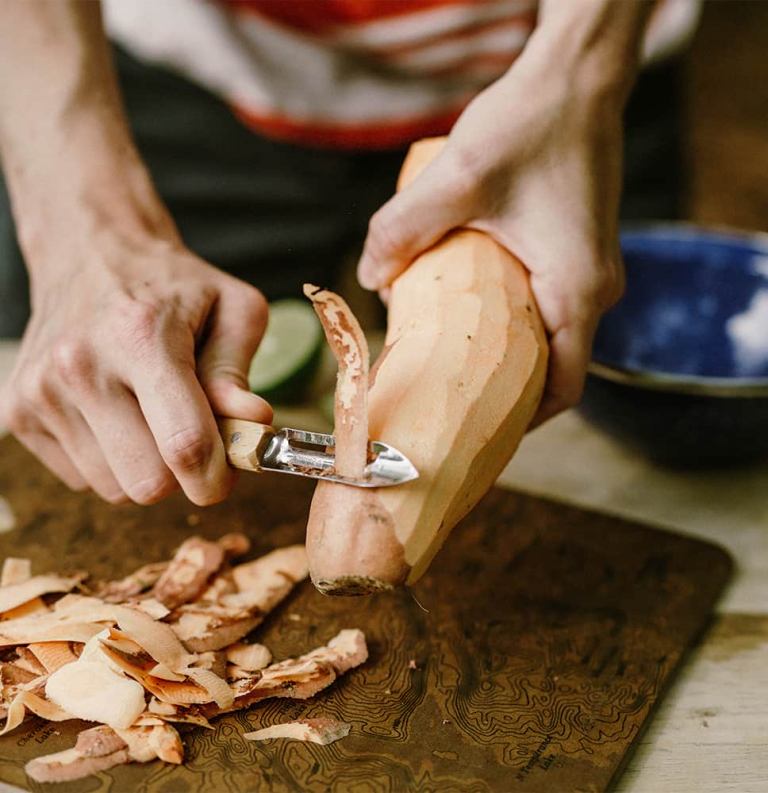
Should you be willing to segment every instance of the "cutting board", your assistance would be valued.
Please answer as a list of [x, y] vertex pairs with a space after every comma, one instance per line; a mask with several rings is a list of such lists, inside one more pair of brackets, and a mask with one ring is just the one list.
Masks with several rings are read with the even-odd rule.
[[[48, 724], [34, 718], [0, 741], [0, 779], [31, 790], [92, 791], [306, 791], [604, 791], [614, 782], [687, 647], [701, 630], [732, 569], [728, 555], [719, 547], [664, 531], [495, 488], [455, 530], [425, 577], [413, 590], [356, 599], [323, 597], [305, 582], [257, 632], [277, 659], [302, 653], [329, 640], [342, 627], [360, 627], [368, 637], [371, 659], [310, 701], [276, 700], [220, 720], [214, 733], [196, 729], [183, 732], [188, 757], [183, 767], [153, 763], [120, 767], [83, 781], [53, 786], [31, 784], [21, 768], [29, 758], [71, 747], [83, 722]], [[147, 562], [165, 559], [191, 532], [210, 538], [241, 530], [252, 539], [254, 555], [302, 540], [313, 485], [309, 480], [279, 475], [243, 475], [232, 498], [212, 508], [196, 508], [179, 495], [152, 507], [111, 507], [89, 494], [71, 494], [11, 438], [0, 441], [0, 491], [15, 513], [17, 527], [0, 536], [0, 555], [30, 556], [34, 572], [86, 569], [100, 577], [119, 577]], [[277, 722], [325, 714], [353, 724], [350, 736], [327, 747], [290, 741], [246, 742], [241, 733]]]

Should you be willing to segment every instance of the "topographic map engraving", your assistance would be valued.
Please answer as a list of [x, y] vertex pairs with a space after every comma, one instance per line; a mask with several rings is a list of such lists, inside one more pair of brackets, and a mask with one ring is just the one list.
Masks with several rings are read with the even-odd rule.
[[[413, 590], [367, 598], [339, 599], [320, 596], [309, 583], [300, 587], [256, 633], [278, 659], [308, 651], [347, 626], [364, 629], [370, 645], [370, 660], [311, 701], [270, 701], [218, 721], [216, 731], [183, 730], [188, 759], [182, 768], [155, 763], [119, 767], [86, 780], [55, 786], [57, 792], [327, 791], [360, 793], [526, 791], [603, 791], [618, 771], [683, 652], [700, 631], [729, 574], [730, 560], [719, 548], [679, 536], [510, 492], [494, 490], [455, 531], [424, 579]], [[228, 531], [245, 531], [253, 541], [253, 556], [302, 539], [312, 484], [290, 477], [243, 476], [234, 496], [222, 505], [199, 511], [179, 496], [149, 508], [109, 506], [88, 495], [68, 493], [11, 439], [0, 440], [0, 493], [12, 506], [19, 528], [0, 536], [0, 555], [31, 556], [36, 571], [84, 568], [99, 576], [118, 577], [146, 562], [167, 558], [189, 532], [215, 538]], [[0, 742], [0, 779], [31, 790], [54, 790], [28, 781], [22, 765], [32, 757], [70, 747], [83, 723], [46, 724], [34, 719]], [[327, 747], [290, 741], [246, 742], [241, 734], [282, 720], [327, 715], [352, 724], [350, 736]]]

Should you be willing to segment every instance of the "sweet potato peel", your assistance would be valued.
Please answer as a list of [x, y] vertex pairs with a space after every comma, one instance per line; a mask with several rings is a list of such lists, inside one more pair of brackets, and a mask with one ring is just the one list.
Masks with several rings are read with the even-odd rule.
[[246, 733], [242, 736], [248, 740], [258, 741], [276, 739], [298, 740], [326, 745], [347, 736], [352, 726], [347, 723], [321, 717], [322, 718], [300, 719], [294, 722], [288, 722], [274, 725], [252, 732]]
[[[0, 580], [0, 648], [4, 648], [0, 668], [0, 717], [5, 719], [0, 736], [15, 730], [32, 714], [52, 722], [82, 718], [97, 725], [79, 733], [75, 747], [29, 761], [24, 770], [36, 782], [72, 781], [126, 763], [159, 760], [169, 763], [183, 763], [184, 746], [173, 722], [215, 729], [208, 719], [275, 697], [310, 698], [328, 686], [342, 674], [368, 659], [365, 638], [359, 630], [344, 630], [326, 644], [296, 658], [273, 662], [267, 647], [242, 641], [308, 574], [305, 550], [300, 546], [278, 549], [260, 558], [231, 566], [232, 559], [249, 551], [249, 542], [243, 535], [227, 535], [215, 543], [196, 536], [185, 541], [171, 561], [148, 564], [126, 577], [112, 582], [88, 583], [83, 595], [87, 574], [33, 576], [28, 560], [6, 559]], [[345, 735], [320, 721], [300, 726], [315, 742], [329, 742]]]
[[368, 444], [368, 391], [369, 351], [365, 336], [357, 320], [344, 300], [334, 292], [309, 284], [304, 284], [304, 293], [311, 301], [324, 329], [329, 345], [338, 364], [338, 370], [334, 412], [336, 446], [335, 455], [335, 470], [341, 476], [357, 479], [363, 477], [367, 462]]

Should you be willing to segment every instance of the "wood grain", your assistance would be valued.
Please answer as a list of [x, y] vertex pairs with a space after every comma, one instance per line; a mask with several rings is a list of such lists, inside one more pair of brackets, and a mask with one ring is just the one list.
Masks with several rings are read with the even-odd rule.
[[[727, 555], [715, 546], [530, 497], [494, 490], [458, 528], [426, 577], [410, 591], [358, 599], [323, 598], [307, 583], [258, 631], [277, 659], [309, 650], [345, 627], [362, 627], [371, 642], [371, 660], [312, 701], [275, 701], [221, 720], [215, 732], [187, 732], [188, 763], [180, 769], [156, 763], [119, 768], [59, 790], [281, 790], [601, 791], [615, 778], [685, 650], [701, 628], [731, 569]], [[15, 511], [20, 527], [0, 537], [0, 555], [31, 556], [36, 571], [86, 568], [100, 576], [119, 576], [146, 562], [166, 558], [190, 531], [212, 538], [229, 531], [246, 531], [257, 554], [302, 538], [312, 484], [294, 477], [244, 476], [231, 500], [202, 511], [177, 496], [150, 508], [109, 506], [90, 496], [70, 493], [11, 439], [0, 440], [0, 490]], [[30, 757], [72, 746], [78, 725], [29, 722], [15, 734], [0, 740], [0, 779], [28, 787], [21, 765]], [[290, 742], [247, 743], [241, 733], [283, 720], [323, 715], [352, 723], [351, 736], [328, 747]]]
[[614, 793], [657, 793], [662, 790], [689, 793], [716, 790], [726, 793], [762, 793], [766, 790], [765, 762], [767, 738], [765, 715], [768, 711], [768, 615], [727, 614], [718, 616], [702, 641], [686, 659], [678, 678], [662, 703], [629, 766]]

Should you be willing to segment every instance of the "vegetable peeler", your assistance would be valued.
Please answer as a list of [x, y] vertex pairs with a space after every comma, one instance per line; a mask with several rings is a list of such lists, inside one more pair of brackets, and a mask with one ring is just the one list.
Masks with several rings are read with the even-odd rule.
[[236, 419], [218, 418], [218, 424], [229, 464], [235, 468], [257, 472], [268, 471], [291, 474], [330, 481], [360, 487], [383, 487], [401, 484], [417, 478], [419, 473], [405, 455], [387, 444], [377, 441], [369, 443], [369, 462], [361, 479], [353, 479], [340, 476], [334, 471], [335, 457], [334, 453], [335, 439], [333, 435], [287, 428], [278, 430], [268, 425]]

